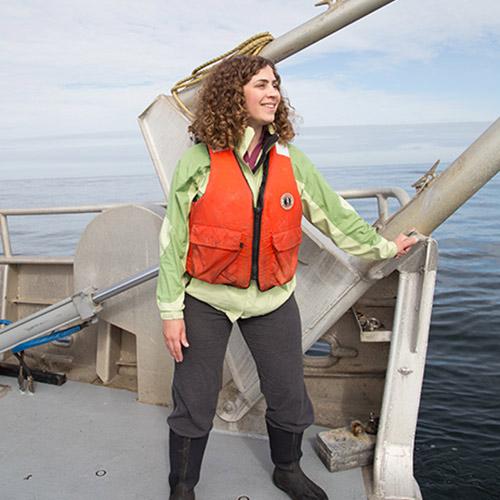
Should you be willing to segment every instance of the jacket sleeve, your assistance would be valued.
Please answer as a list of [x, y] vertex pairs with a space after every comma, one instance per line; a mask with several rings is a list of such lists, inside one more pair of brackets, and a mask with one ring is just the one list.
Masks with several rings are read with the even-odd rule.
[[341, 249], [350, 254], [370, 260], [384, 259], [394, 257], [398, 251], [395, 243], [387, 240], [377, 233], [375, 229], [360, 216], [351, 205], [334, 191], [307, 157], [295, 147], [291, 146], [290, 151], [303, 206], [303, 212], [305, 217], [324, 234], [328, 237]]
[[185, 272], [185, 265], [189, 243], [189, 213], [192, 201], [197, 192], [196, 179], [189, 175], [188, 165], [181, 159], [178, 164], [171, 184], [166, 213], [160, 232], [159, 242], [160, 246], [160, 256], [159, 273], [157, 285], [157, 302], [160, 313], [162, 319], [179, 319], [183, 318], [185, 287], [189, 279]]

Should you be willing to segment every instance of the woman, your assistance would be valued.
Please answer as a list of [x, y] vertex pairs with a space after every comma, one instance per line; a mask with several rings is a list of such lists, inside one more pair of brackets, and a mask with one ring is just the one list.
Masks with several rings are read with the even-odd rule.
[[190, 131], [198, 142], [182, 156], [175, 173], [160, 239], [161, 250], [158, 301], [167, 348], [176, 361], [172, 391], [174, 408], [168, 419], [170, 430], [170, 500], [194, 499], [194, 488], [198, 481], [202, 459], [215, 412], [218, 394], [221, 387], [223, 361], [232, 324], [236, 320], [255, 360], [267, 405], [266, 420], [274, 469], [272, 482], [294, 499], [327, 499], [325, 492], [304, 475], [299, 465], [302, 433], [314, 420], [312, 406], [304, 385], [300, 317], [293, 294], [303, 215], [340, 247], [352, 254], [374, 259], [383, 259], [404, 254], [417, 239], [399, 235], [393, 243], [385, 240], [331, 189], [305, 155], [290, 143], [294, 136], [287, 102], [280, 94], [280, 79], [272, 62], [257, 56], [237, 56], [220, 63], [208, 76], [202, 89], [196, 115]]

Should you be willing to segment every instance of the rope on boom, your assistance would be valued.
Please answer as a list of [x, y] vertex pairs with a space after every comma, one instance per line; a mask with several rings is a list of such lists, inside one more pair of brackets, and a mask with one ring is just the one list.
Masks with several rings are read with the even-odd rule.
[[172, 96], [183, 113], [191, 120], [194, 118], [194, 113], [188, 109], [179, 96], [179, 92], [195, 86], [203, 80], [212, 69], [214, 65], [222, 60], [235, 55], [258, 55], [267, 44], [275, 39], [269, 32], [264, 32], [255, 35], [246, 40], [234, 48], [216, 57], [197, 67], [192, 71], [191, 75], [179, 81], [172, 87], [171, 92]]

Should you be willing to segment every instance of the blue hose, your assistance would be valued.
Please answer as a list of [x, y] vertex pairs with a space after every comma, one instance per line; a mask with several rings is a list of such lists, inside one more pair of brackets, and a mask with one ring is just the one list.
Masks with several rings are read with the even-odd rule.
[[[42, 337], [36, 338], [18, 345], [12, 349], [12, 352], [15, 353], [56, 340], [66, 337], [81, 330], [85, 325], [79, 325], [63, 330], [55, 331], [48, 335]], [[0, 325], [10, 325], [13, 321], [0, 319]]]
[[26, 349], [45, 344], [46, 343], [66, 337], [81, 330], [83, 325], [78, 325], [71, 328], [64, 330], [59, 331], [55, 331], [50, 334], [49, 335], [33, 339], [24, 343], [20, 344], [11, 350], [15, 353], [22, 351]]

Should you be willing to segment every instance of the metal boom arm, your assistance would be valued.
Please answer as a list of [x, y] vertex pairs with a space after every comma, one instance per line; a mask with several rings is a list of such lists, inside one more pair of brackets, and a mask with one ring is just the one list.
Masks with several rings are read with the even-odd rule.
[[[261, 55], [277, 63], [330, 35], [390, 3], [395, 0], [337, 0], [328, 10], [286, 33], [271, 42], [262, 50]], [[192, 87], [178, 93], [187, 107], [191, 108], [195, 101], [198, 87]]]

